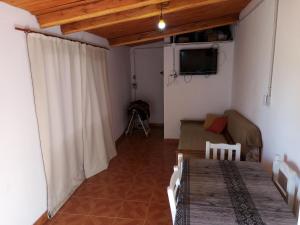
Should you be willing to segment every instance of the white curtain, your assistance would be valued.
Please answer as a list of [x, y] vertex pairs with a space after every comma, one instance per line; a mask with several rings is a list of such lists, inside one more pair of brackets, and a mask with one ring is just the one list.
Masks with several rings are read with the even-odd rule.
[[106, 168], [107, 168], [107, 162], [116, 155], [114, 142], [112, 137], [110, 104], [108, 93], [108, 81], [106, 67], [106, 57], [106, 53], [103, 49], [97, 48], [87, 45], [82, 45], [82, 56], [84, 64], [83, 68], [87, 70], [82, 73], [86, 75], [82, 77], [83, 84], [84, 114], [84, 143], [85, 149], [106, 149], [106, 151], [84, 151], [84, 167], [86, 176], [89, 177]]
[[87, 45], [52, 37], [36, 34], [29, 34], [27, 38], [35, 100], [36, 110], [39, 128], [41, 145], [46, 176], [48, 197], [48, 213], [52, 217], [85, 178], [92, 176], [106, 168], [110, 159], [116, 155], [115, 147], [112, 136], [106, 65], [106, 54], [105, 50]]

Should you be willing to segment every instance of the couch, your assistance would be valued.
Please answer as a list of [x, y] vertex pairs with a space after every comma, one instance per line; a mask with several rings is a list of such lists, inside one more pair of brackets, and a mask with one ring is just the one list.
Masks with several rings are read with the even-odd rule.
[[195, 157], [196, 158], [205, 158], [205, 145], [207, 140], [213, 143], [226, 143], [230, 144], [241, 143], [241, 160], [254, 161], [260, 161], [261, 157], [262, 142], [261, 133], [258, 127], [238, 112], [234, 110], [228, 110], [224, 112], [224, 116], [226, 116], [228, 121], [227, 125], [225, 129], [221, 134], [217, 134], [206, 130], [203, 127], [204, 121], [186, 120], [181, 120], [180, 136], [178, 150], [177, 152], [183, 154], [185, 158]]

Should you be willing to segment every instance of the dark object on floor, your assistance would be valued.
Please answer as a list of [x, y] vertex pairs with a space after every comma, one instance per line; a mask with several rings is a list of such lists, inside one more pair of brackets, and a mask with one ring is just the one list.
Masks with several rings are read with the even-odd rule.
[[150, 112], [150, 108], [148, 103], [144, 101], [140, 100], [138, 100], [131, 103], [130, 104], [128, 108], [128, 113], [130, 120], [127, 128], [125, 134], [127, 135], [133, 131], [135, 129], [143, 130], [147, 137], [150, 131], [149, 124]]
[[144, 101], [140, 100], [136, 100], [138, 101], [131, 102], [128, 108], [128, 115], [131, 116], [133, 112], [133, 110], [136, 110], [139, 114], [140, 115], [142, 120], [148, 120], [150, 117], [150, 108], [148, 103]]

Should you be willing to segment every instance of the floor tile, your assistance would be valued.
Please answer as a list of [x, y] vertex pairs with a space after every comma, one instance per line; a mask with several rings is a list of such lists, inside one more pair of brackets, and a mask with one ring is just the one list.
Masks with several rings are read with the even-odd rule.
[[171, 224], [172, 221], [170, 212], [169, 205], [165, 204], [151, 203], [149, 207], [148, 215], [147, 216], [147, 220], [146, 224], [161, 225], [165, 225]]
[[153, 219], [151, 220], [147, 219], [145, 223], [145, 225], [172, 225], [172, 221], [158, 218], [157, 219]]
[[114, 218], [98, 217], [91, 216], [89, 217], [90, 223], [89, 225], [110, 225], [114, 224], [115, 220]]
[[145, 221], [144, 220], [136, 219], [116, 219], [115, 223], [113, 224], [116, 225], [144, 225]]
[[156, 178], [153, 173], [149, 172], [145, 172], [143, 173], [139, 173], [134, 177], [133, 182], [136, 184], [143, 186], [147, 186], [148, 188], [154, 185], [155, 185], [156, 181]]
[[166, 191], [173, 168], [176, 162], [176, 156], [175, 152], [177, 148], [176, 143], [165, 143], [163, 137], [163, 129], [159, 128], [153, 128], [148, 138], [141, 133], [136, 133], [132, 136], [127, 136], [118, 144], [117, 149], [118, 154], [109, 164], [108, 169], [86, 180], [75, 192], [71, 198], [58, 213], [47, 225], [171, 225], [171, 215]]
[[168, 199], [167, 190], [166, 186], [160, 185], [153, 187], [152, 192], [151, 203], [169, 204], [168, 203]]
[[127, 201], [125, 201], [117, 217], [124, 218], [140, 219], [144, 219], [146, 216], [148, 210], [149, 204], [150, 203], [145, 202]]
[[88, 179], [85, 183], [104, 184], [123, 183], [132, 182], [134, 175], [130, 172], [124, 172], [126, 171], [120, 172], [114, 172], [109, 169], [108, 169]]
[[109, 225], [114, 223], [115, 219], [111, 218], [97, 217], [81, 215], [63, 214], [59, 214], [55, 217], [54, 217], [50, 224], [53, 225]]
[[99, 198], [104, 198], [111, 199], [120, 200], [124, 199], [127, 192], [131, 189], [132, 183], [133, 182], [121, 183], [116, 182], [114, 183], [100, 184], [92, 183], [88, 183], [83, 185], [75, 192], [74, 196], [80, 197]]
[[61, 212], [65, 213], [87, 215], [89, 215], [107, 217], [116, 217], [121, 208], [123, 202], [118, 200], [100, 199], [89, 198], [79, 197], [72, 197], [66, 204], [63, 208]]
[[137, 183], [135, 183], [127, 194], [126, 193], [125, 199], [127, 200], [138, 201], [142, 201], [149, 202], [151, 198], [152, 194], [152, 191], [151, 186], [144, 186], [140, 185]]
[[94, 202], [94, 207], [91, 212], [91, 215], [101, 216], [108, 217], [116, 217], [122, 206], [122, 203], [124, 202], [117, 200], [108, 200], [96, 199], [99, 200]]

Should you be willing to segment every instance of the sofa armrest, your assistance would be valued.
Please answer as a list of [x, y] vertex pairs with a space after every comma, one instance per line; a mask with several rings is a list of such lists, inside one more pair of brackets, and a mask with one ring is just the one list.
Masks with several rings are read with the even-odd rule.
[[258, 148], [254, 148], [249, 151], [248, 152], [246, 156], [246, 161], [260, 162], [260, 150]]

